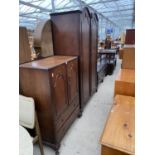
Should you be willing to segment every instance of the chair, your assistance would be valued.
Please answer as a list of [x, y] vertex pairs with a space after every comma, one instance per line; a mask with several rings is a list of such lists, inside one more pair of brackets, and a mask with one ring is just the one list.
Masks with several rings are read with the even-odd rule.
[[26, 96], [19, 95], [19, 124], [24, 127], [28, 129], [35, 129], [35, 132], [36, 136], [31, 138], [33, 139], [32, 140], [33, 144], [38, 141], [40, 149], [41, 155], [44, 155], [43, 147], [42, 142], [40, 130], [38, 121], [37, 114], [35, 110], [35, 104], [33, 98], [29, 97], [24, 97]]

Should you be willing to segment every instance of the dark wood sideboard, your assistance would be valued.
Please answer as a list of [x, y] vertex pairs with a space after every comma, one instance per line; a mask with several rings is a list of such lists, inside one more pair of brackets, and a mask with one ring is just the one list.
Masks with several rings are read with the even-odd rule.
[[78, 61], [77, 57], [69, 56], [53, 56], [39, 60], [38, 60], [20, 65], [20, 71], [19, 69], [20, 79], [20, 84], [23, 95], [33, 97], [35, 101], [38, 118], [42, 136], [43, 142], [56, 150], [58, 150], [61, 140], [69, 127], [76, 118], [80, 111], [79, 104], [79, 94], [78, 71]]
[[96, 68], [97, 56], [97, 43], [98, 23], [98, 19], [96, 14], [90, 13], [89, 9], [87, 8], [82, 9], [84, 10], [79, 10], [66, 12], [56, 13], [50, 13], [52, 24], [53, 43], [54, 53], [56, 55], [67, 55], [78, 56], [79, 58], [79, 79], [80, 86], [79, 84], [80, 96], [80, 106], [81, 112], [92, 94], [96, 91], [97, 91], [97, 84], [96, 80], [97, 74]]

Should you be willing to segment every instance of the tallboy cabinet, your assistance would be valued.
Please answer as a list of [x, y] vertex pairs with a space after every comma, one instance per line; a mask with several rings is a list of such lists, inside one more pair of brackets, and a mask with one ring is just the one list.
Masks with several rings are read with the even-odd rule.
[[[50, 13], [52, 24], [53, 43], [54, 53], [56, 55], [67, 55], [78, 56], [79, 58], [79, 79], [80, 86], [79, 84], [80, 96], [80, 107], [81, 111], [89, 99], [91, 95], [94, 90], [96, 91], [97, 87], [96, 78], [96, 67], [97, 55], [96, 57], [97, 52], [96, 47], [97, 47], [96, 38], [96, 30], [97, 32], [96, 24], [93, 16], [92, 26], [92, 30], [91, 27], [91, 19], [90, 12], [88, 8], [84, 8], [83, 10], [79, 10], [66, 12], [56, 13]], [[93, 42], [92, 47], [91, 44], [90, 43], [92, 40]], [[94, 52], [90, 49], [93, 48]], [[91, 36], [91, 30], [93, 31]]]
[[59, 147], [60, 142], [68, 128], [75, 119], [79, 113], [79, 94], [78, 71], [78, 64], [77, 57], [69, 56], [53, 56], [39, 60], [38, 60], [20, 65], [20, 84], [22, 91], [22, 95], [33, 97], [35, 101], [38, 114], [39, 123], [41, 130], [43, 142], [57, 150]]

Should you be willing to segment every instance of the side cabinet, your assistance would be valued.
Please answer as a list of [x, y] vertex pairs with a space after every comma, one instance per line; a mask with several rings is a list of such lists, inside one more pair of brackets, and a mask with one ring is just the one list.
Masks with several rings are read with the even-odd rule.
[[33, 97], [35, 101], [36, 111], [37, 109], [39, 123], [44, 144], [46, 144], [57, 150], [59, 147], [61, 140], [71, 125], [78, 115], [80, 111], [79, 100], [79, 94], [78, 71], [78, 64], [77, 57], [65, 56], [54, 56], [31, 62], [20, 65], [20, 84], [22, 91], [22, 95]]

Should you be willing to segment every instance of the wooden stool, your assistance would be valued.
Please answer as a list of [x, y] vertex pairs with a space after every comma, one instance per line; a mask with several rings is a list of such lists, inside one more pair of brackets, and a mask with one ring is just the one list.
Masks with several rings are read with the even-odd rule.
[[122, 95], [133, 96], [134, 98], [135, 94], [135, 70], [129, 69], [121, 69], [119, 72], [119, 73], [115, 81], [115, 95], [118, 94]]
[[135, 98], [130, 96], [117, 95], [114, 100], [114, 103], [108, 118], [103, 132], [101, 138], [100, 142], [101, 144], [101, 155], [134, 155], [135, 149], [135, 134], [134, 136], [135, 130], [135, 122], [134, 124], [135, 118]]

